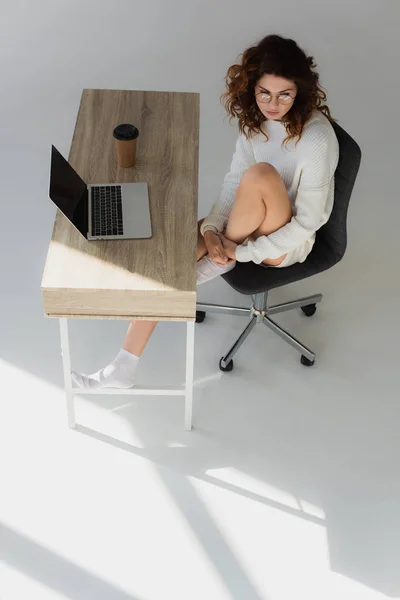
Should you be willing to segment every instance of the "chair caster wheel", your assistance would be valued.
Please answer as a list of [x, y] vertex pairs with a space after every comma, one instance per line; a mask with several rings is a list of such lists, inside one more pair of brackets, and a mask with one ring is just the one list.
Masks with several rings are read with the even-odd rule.
[[233, 366], [234, 366], [233, 360], [229, 360], [231, 361], [225, 366], [226, 367], [222, 366], [222, 361], [223, 359], [221, 358], [219, 363], [219, 367], [221, 371], [225, 372], [229, 372], [233, 370]]
[[306, 316], [309, 317], [313, 316], [315, 313], [317, 309], [316, 304], [312, 304], [308, 305], [301, 307], [301, 309]]
[[196, 311], [196, 317], [195, 322], [197, 323], [201, 323], [205, 320], [206, 314], [206, 312], [204, 311]]
[[312, 361], [307, 358], [303, 355], [301, 357], [301, 364], [305, 366], [309, 367], [313, 366], [315, 361]]

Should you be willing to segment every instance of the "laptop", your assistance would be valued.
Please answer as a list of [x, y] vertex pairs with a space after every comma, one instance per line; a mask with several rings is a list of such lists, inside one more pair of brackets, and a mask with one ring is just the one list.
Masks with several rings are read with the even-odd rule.
[[89, 240], [116, 240], [142, 238], [151, 238], [152, 234], [147, 183], [101, 184], [86, 184], [56, 148], [52, 146], [50, 182], [49, 197], [59, 209], [83, 236]]

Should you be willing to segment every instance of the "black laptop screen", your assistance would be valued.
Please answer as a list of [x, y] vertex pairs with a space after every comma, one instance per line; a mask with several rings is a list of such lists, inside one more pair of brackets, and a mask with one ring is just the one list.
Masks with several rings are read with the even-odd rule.
[[88, 198], [87, 187], [85, 183], [67, 161], [63, 157], [53, 145], [52, 147], [51, 169], [50, 182], [50, 189], [49, 194], [51, 199], [60, 210], [83, 235], [87, 238], [88, 230]]

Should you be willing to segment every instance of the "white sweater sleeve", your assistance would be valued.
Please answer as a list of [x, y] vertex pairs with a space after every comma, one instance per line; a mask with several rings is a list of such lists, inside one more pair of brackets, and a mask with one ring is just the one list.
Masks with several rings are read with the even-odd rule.
[[224, 179], [218, 200], [214, 204], [208, 217], [205, 218], [200, 229], [202, 235], [204, 235], [205, 231], [210, 230], [221, 233], [226, 225], [234, 202], [237, 189], [244, 171], [256, 162], [251, 144], [246, 138], [244, 134], [240, 134], [236, 143], [236, 149], [231, 162], [230, 169]]
[[337, 140], [335, 134], [327, 129], [324, 133], [310, 139], [310, 144], [305, 148], [306, 154], [295, 201], [294, 214], [290, 222], [268, 236], [261, 236], [255, 241], [249, 241], [247, 245], [239, 245], [236, 250], [237, 261], [244, 262], [252, 261], [259, 264], [267, 258], [275, 259], [298, 247], [312, 237], [315, 232], [327, 221], [331, 213], [333, 197], [332, 189], [334, 174], [337, 166], [339, 153]]

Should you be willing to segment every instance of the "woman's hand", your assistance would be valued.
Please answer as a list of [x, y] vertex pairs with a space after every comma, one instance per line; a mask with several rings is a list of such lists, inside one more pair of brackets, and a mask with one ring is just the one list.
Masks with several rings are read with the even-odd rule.
[[216, 264], [220, 266], [224, 266], [229, 264], [233, 262], [229, 257], [224, 247], [221, 237], [217, 234], [212, 231], [206, 231], [204, 235], [204, 239], [207, 249], [209, 255], [212, 260]]
[[225, 251], [226, 257], [227, 255], [230, 260], [228, 261], [230, 262], [236, 261], [236, 249], [238, 244], [228, 239], [221, 233], [220, 232], [219, 236], [222, 242]]

